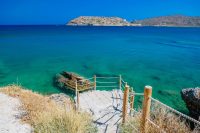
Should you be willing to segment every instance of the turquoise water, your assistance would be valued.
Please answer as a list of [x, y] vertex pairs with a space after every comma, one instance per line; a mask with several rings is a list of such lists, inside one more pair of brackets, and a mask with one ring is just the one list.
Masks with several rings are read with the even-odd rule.
[[63, 91], [53, 86], [53, 76], [63, 70], [72, 71], [89, 78], [95, 74], [104, 75], [111, 75], [118, 76], [120, 73], [124, 79], [138, 92], [143, 92], [144, 85], [149, 85], [153, 86], [153, 96], [167, 104], [181, 110], [185, 110], [184, 104], [180, 96], [180, 90], [183, 88], [200, 86], [200, 28], [172, 28], [150, 27], [79, 27], [57, 26], [0, 26], [0, 86], [17, 83], [27, 88], [46, 94], [54, 93]]

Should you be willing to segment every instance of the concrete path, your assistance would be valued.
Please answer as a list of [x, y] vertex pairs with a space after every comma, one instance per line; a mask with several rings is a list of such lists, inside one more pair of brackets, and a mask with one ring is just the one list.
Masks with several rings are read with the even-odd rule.
[[27, 124], [24, 124], [20, 122], [20, 118], [23, 112], [23, 111], [19, 109], [20, 107], [20, 101], [16, 98], [11, 97], [4, 94], [0, 93], [0, 133], [31, 133], [31, 126]]
[[79, 108], [81, 110], [86, 111], [92, 114], [93, 116], [94, 123], [97, 125], [99, 133], [116, 133], [118, 132], [119, 122], [120, 124], [122, 117], [121, 119], [122, 112], [121, 114], [122, 106], [122, 97], [123, 95], [121, 90], [105, 91], [101, 91], [95, 90], [97, 91], [91, 91], [80, 93], [80, 98], [79, 96], [80, 101]]

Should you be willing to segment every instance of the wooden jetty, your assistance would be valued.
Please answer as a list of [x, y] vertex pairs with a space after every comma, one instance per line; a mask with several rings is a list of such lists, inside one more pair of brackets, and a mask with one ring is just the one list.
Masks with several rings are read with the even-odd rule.
[[83, 91], [88, 90], [94, 88], [94, 84], [88, 79], [86, 79], [83, 77], [77, 74], [71, 72], [67, 72], [65, 71], [57, 75], [55, 79], [56, 81], [56, 83], [59, 87], [72, 90], [73, 91]]

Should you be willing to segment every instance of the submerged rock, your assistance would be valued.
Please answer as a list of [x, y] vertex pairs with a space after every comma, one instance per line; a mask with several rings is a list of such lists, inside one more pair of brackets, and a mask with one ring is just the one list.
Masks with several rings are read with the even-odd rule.
[[190, 88], [186, 89], [183, 89], [181, 92], [182, 99], [184, 100], [189, 111], [191, 117], [195, 118], [195, 119], [199, 120], [200, 116], [200, 88]]
[[177, 95], [176, 91], [172, 90], [158, 90], [158, 92], [160, 95], [167, 96], [176, 96]]

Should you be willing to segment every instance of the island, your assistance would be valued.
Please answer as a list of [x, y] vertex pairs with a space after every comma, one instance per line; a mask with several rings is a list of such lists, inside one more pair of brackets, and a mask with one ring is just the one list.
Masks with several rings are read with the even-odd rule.
[[96, 16], [81, 16], [79, 17], [74, 19], [68, 22], [67, 25], [80, 26], [124, 26], [137, 25], [139, 24], [132, 24], [125, 19], [118, 17], [112, 17]]
[[118, 17], [113, 17], [95, 16], [81, 16], [72, 20], [70, 20], [67, 24], [67, 25], [76, 26], [158, 26], [177, 27], [200, 27], [200, 17], [189, 16], [179, 15], [172, 15], [170, 16], [164, 16], [149, 18], [141, 20], [136, 20], [130, 21], [130, 22], [125, 19]]

